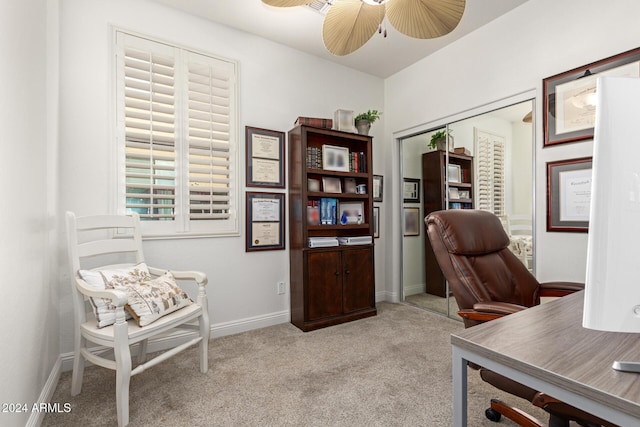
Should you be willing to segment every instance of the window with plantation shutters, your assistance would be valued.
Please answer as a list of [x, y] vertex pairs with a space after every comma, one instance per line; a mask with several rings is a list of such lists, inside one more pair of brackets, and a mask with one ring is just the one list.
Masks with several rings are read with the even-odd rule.
[[119, 190], [118, 203], [120, 211], [140, 213], [146, 235], [170, 235], [174, 234], [197, 235], [238, 234], [237, 206], [238, 198], [235, 131], [236, 67], [235, 62], [210, 56], [118, 31], [116, 35], [117, 61], [116, 79], [119, 153]]
[[492, 212], [498, 216], [504, 216], [506, 211], [505, 202], [505, 137], [475, 129], [476, 177], [477, 186], [476, 190], [477, 204], [476, 202], [477, 209], [486, 210]]

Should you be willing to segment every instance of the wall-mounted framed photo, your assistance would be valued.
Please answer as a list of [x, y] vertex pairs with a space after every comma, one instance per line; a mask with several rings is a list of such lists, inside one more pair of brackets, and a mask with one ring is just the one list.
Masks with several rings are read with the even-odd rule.
[[246, 186], [253, 187], [285, 188], [285, 149], [284, 145], [285, 137], [285, 133], [283, 132], [247, 126], [245, 128], [246, 154]]
[[379, 238], [380, 236], [380, 208], [376, 206], [377, 207], [373, 207], [373, 225], [374, 233], [373, 237], [375, 238]]
[[280, 193], [246, 192], [246, 251], [281, 250], [285, 248], [285, 226], [284, 222], [285, 202], [285, 195]]
[[547, 163], [547, 231], [570, 232], [587, 232], [589, 223], [592, 175], [592, 157], [550, 162]]
[[323, 169], [327, 170], [336, 171], [349, 172], [349, 149], [346, 147], [334, 146], [326, 144], [322, 146], [322, 155]]
[[373, 175], [373, 201], [376, 202], [383, 202], [383, 176], [379, 175]]
[[595, 119], [596, 81], [599, 76], [640, 77], [640, 47], [632, 50], [601, 60], [543, 79], [543, 113], [544, 147], [583, 140], [593, 138]]
[[420, 203], [420, 179], [404, 178], [403, 183], [403, 201], [406, 203]]
[[409, 208], [404, 208], [404, 236], [420, 236], [420, 209], [411, 207]]

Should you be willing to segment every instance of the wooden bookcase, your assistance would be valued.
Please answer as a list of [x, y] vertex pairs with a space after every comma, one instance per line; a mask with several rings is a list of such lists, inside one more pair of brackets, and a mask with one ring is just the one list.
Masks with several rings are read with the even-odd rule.
[[[449, 164], [446, 163], [446, 151], [437, 150], [422, 154], [423, 212], [425, 217], [431, 212], [448, 209], [474, 209], [474, 188], [473, 181], [474, 177], [473, 162], [473, 157], [460, 154], [449, 153]], [[429, 241], [428, 236], [425, 235], [425, 258], [426, 280], [426, 293], [442, 297], [446, 297], [446, 281], [440, 269]], [[452, 171], [456, 171], [459, 179], [453, 181], [450, 179], [448, 183], [449, 193], [457, 193], [459, 198], [453, 199], [447, 197], [447, 189], [446, 174], [448, 166], [453, 166]]]
[[[373, 236], [373, 209], [372, 138], [368, 136], [303, 125], [298, 125], [289, 131], [288, 143], [289, 161], [289, 229], [291, 309], [291, 322], [303, 331], [307, 331], [375, 315], [374, 243], [329, 247], [309, 247], [309, 238], [326, 237], [352, 237]], [[309, 208], [322, 203], [322, 199], [336, 200], [337, 208], [335, 224], [316, 224], [315, 217]], [[331, 164], [329, 156], [357, 153], [358, 171], [328, 170], [324, 168], [322, 161], [316, 158], [324, 146], [327, 151], [324, 161], [337, 169], [344, 167], [344, 158]], [[341, 224], [339, 207], [346, 204], [360, 207], [344, 218], [346, 224]], [[354, 186], [366, 186], [366, 192], [362, 194], [346, 192]], [[308, 189], [309, 180], [314, 180], [320, 187]], [[341, 188], [339, 192], [331, 188], [330, 180], [334, 187], [338, 181]]]

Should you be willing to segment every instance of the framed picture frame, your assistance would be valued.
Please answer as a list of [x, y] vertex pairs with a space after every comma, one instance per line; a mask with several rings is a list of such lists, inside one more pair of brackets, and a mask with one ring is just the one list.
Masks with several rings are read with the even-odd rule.
[[334, 177], [322, 177], [322, 191], [326, 193], [342, 193], [341, 181], [340, 178]]
[[355, 133], [356, 131], [354, 120], [354, 110], [349, 110], [339, 109], [334, 112], [333, 128], [340, 131], [350, 132]]
[[357, 192], [357, 183], [355, 178], [344, 178], [344, 193], [356, 194]]
[[339, 202], [338, 209], [338, 221], [341, 225], [362, 224], [365, 222], [364, 207], [364, 202], [360, 201], [361, 202]]
[[285, 133], [278, 131], [246, 126], [245, 131], [246, 155], [246, 186], [251, 187], [280, 188], [285, 188]]
[[595, 119], [596, 79], [601, 75], [613, 76], [640, 77], [640, 48], [637, 48], [543, 79], [543, 113], [544, 147], [565, 143], [574, 142], [593, 138]]
[[380, 208], [376, 206], [377, 207], [373, 207], [373, 237], [375, 238], [379, 238], [380, 236]]
[[592, 162], [592, 157], [584, 157], [575, 159], [551, 162], [547, 162], [547, 231], [556, 232], [588, 232], [591, 196]]
[[315, 178], [308, 178], [307, 181], [307, 191], [312, 192], [320, 192], [321, 187], [320, 186], [320, 180]]
[[448, 180], [449, 182], [458, 183], [462, 182], [461, 179], [461, 169], [460, 165], [452, 164], [448, 164], [447, 167], [448, 176]]
[[322, 155], [323, 169], [333, 171], [349, 172], [349, 151], [348, 147], [333, 146], [326, 144], [322, 146]]
[[403, 183], [403, 199], [404, 203], [420, 203], [420, 179], [404, 178]]
[[374, 203], [375, 202], [383, 202], [383, 176], [381, 175], [373, 175], [373, 192], [372, 194]]
[[277, 193], [248, 192], [246, 194], [246, 252], [256, 251], [277, 250], [281, 250], [285, 249], [285, 226], [284, 222], [285, 202], [285, 193]]
[[420, 209], [416, 207], [410, 207], [408, 208], [404, 208], [404, 236], [420, 236]]
[[459, 191], [457, 187], [450, 187], [449, 190], [449, 199], [452, 200], [457, 200], [461, 199], [461, 197]]

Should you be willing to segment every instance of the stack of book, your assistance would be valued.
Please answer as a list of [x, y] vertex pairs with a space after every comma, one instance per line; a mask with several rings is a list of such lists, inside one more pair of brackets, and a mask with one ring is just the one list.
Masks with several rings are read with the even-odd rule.
[[339, 246], [340, 245], [358, 245], [371, 244], [372, 242], [372, 236], [368, 235], [369, 236], [362, 236], [342, 237], [338, 237]]
[[302, 117], [298, 117], [293, 125], [299, 125], [301, 124], [315, 127], [326, 128], [331, 129], [333, 124], [333, 119], [320, 118]]
[[308, 237], [308, 248], [330, 247], [339, 246], [338, 238], [334, 237]]

